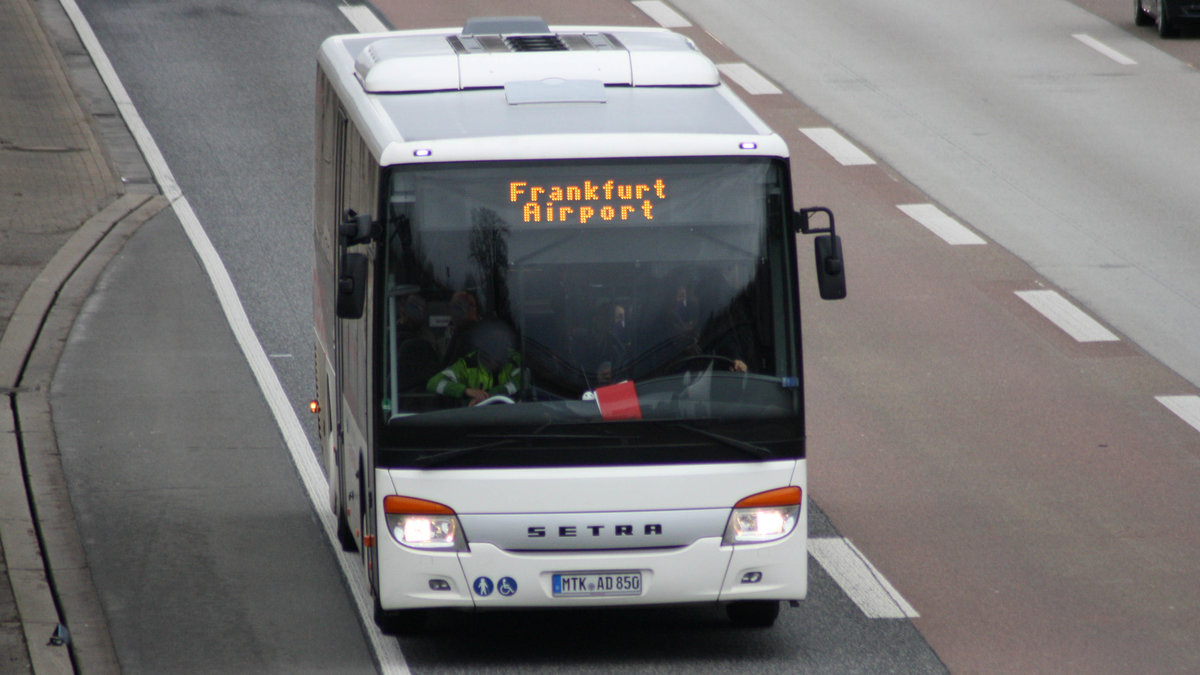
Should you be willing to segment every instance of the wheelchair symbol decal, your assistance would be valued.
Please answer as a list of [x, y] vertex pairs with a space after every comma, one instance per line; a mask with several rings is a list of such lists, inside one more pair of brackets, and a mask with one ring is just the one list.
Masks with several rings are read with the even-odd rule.
[[514, 595], [517, 591], [517, 583], [512, 577], [502, 577], [497, 583], [497, 589], [500, 595], [507, 597]]

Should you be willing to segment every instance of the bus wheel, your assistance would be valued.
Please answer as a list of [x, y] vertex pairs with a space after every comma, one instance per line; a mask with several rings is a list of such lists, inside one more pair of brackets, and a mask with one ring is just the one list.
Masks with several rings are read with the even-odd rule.
[[780, 603], [776, 601], [738, 601], [727, 604], [726, 611], [732, 624], [737, 627], [756, 628], [767, 628], [773, 625], [780, 611]]
[[1143, 10], [1142, 0], [1135, 0], [1135, 25], [1140, 26], [1148, 26], [1154, 24], [1154, 17]]
[[1177, 37], [1178, 33], [1175, 20], [1167, 15], [1168, 7], [1166, 0], [1158, 0], [1156, 17], [1158, 34], [1163, 38]]
[[375, 599], [375, 622], [383, 633], [390, 635], [409, 635], [421, 632], [425, 627], [428, 616], [428, 611], [423, 609], [405, 610], [394, 610], [386, 611], [381, 609], [378, 599]]
[[[358, 548], [357, 541], [354, 532], [350, 526], [347, 517], [347, 507], [344, 497], [343, 482], [341, 478], [340, 458], [335, 469], [337, 475], [331, 474], [330, 480], [331, 488], [334, 492], [333, 499], [335, 505], [335, 516], [337, 523], [337, 537], [343, 551], [348, 552], [356, 552]], [[336, 484], [336, 488], [331, 487]]]
[[355, 552], [358, 550], [357, 543], [353, 532], [348, 523], [343, 509], [339, 509], [337, 516], [337, 537], [343, 551], [348, 552]]

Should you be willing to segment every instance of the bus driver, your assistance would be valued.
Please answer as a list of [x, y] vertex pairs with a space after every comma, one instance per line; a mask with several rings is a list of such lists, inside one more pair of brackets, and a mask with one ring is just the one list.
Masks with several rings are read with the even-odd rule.
[[512, 397], [519, 391], [521, 383], [520, 355], [515, 349], [515, 340], [512, 330], [501, 321], [491, 320], [479, 324], [472, 329], [467, 338], [469, 352], [432, 377], [427, 384], [427, 390], [453, 399], [464, 400], [468, 406], [474, 406], [492, 396], [501, 395]]

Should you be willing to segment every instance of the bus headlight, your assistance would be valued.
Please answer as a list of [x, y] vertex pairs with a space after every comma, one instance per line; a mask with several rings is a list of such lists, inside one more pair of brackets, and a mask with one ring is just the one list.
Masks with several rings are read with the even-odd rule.
[[384, 498], [385, 519], [392, 538], [401, 545], [422, 550], [437, 551], [466, 551], [467, 547], [458, 518], [451, 508], [439, 503], [416, 498], [391, 495]]
[[741, 500], [734, 506], [725, 531], [722, 545], [728, 545], [769, 542], [785, 537], [793, 531], [797, 523], [802, 503], [802, 490], [795, 485], [752, 495]]

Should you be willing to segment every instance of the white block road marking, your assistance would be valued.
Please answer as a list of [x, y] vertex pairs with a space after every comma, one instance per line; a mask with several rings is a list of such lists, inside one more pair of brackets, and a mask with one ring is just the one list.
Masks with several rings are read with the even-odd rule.
[[984, 240], [953, 218], [947, 215], [933, 204], [904, 204], [896, 207], [951, 245], [986, 245]]
[[817, 128], [801, 128], [800, 131], [829, 154], [840, 163], [845, 166], [868, 165], [876, 164], [874, 160], [834, 129], [827, 127], [819, 127]]
[[748, 93], [752, 95], [781, 94], [782, 92], [769, 81], [748, 65], [744, 63], [732, 63], [730, 64], [718, 64], [717, 67], [722, 74], [731, 79], [739, 85]]
[[1100, 342], [1119, 341], [1119, 338], [1055, 291], [1051, 290], [1035, 290], [1033, 291], [1017, 291], [1016, 295], [1050, 320], [1076, 340], [1080, 342]]
[[1124, 65], [1136, 65], [1137, 61], [1108, 46], [1087, 34], [1078, 33], [1071, 36], [1077, 40], [1119, 64]]
[[842, 538], [812, 538], [809, 542], [809, 551], [818, 562], [868, 618], [888, 619], [919, 618], [919, 614], [894, 588], [849, 540]]
[[388, 28], [374, 13], [370, 8], [365, 5], [344, 5], [339, 7], [339, 9], [355, 28], [358, 32], [365, 33], [374, 33], [387, 32]]
[[1180, 396], [1157, 396], [1156, 399], [1179, 417], [1200, 432], [1200, 396], [1192, 395], [1182, 395]]
[[663, 27], [668, 28], [674, 28], [691, 27], [693, 24], [665, 3], [658, 0], [634, 0], [633, 4]]

